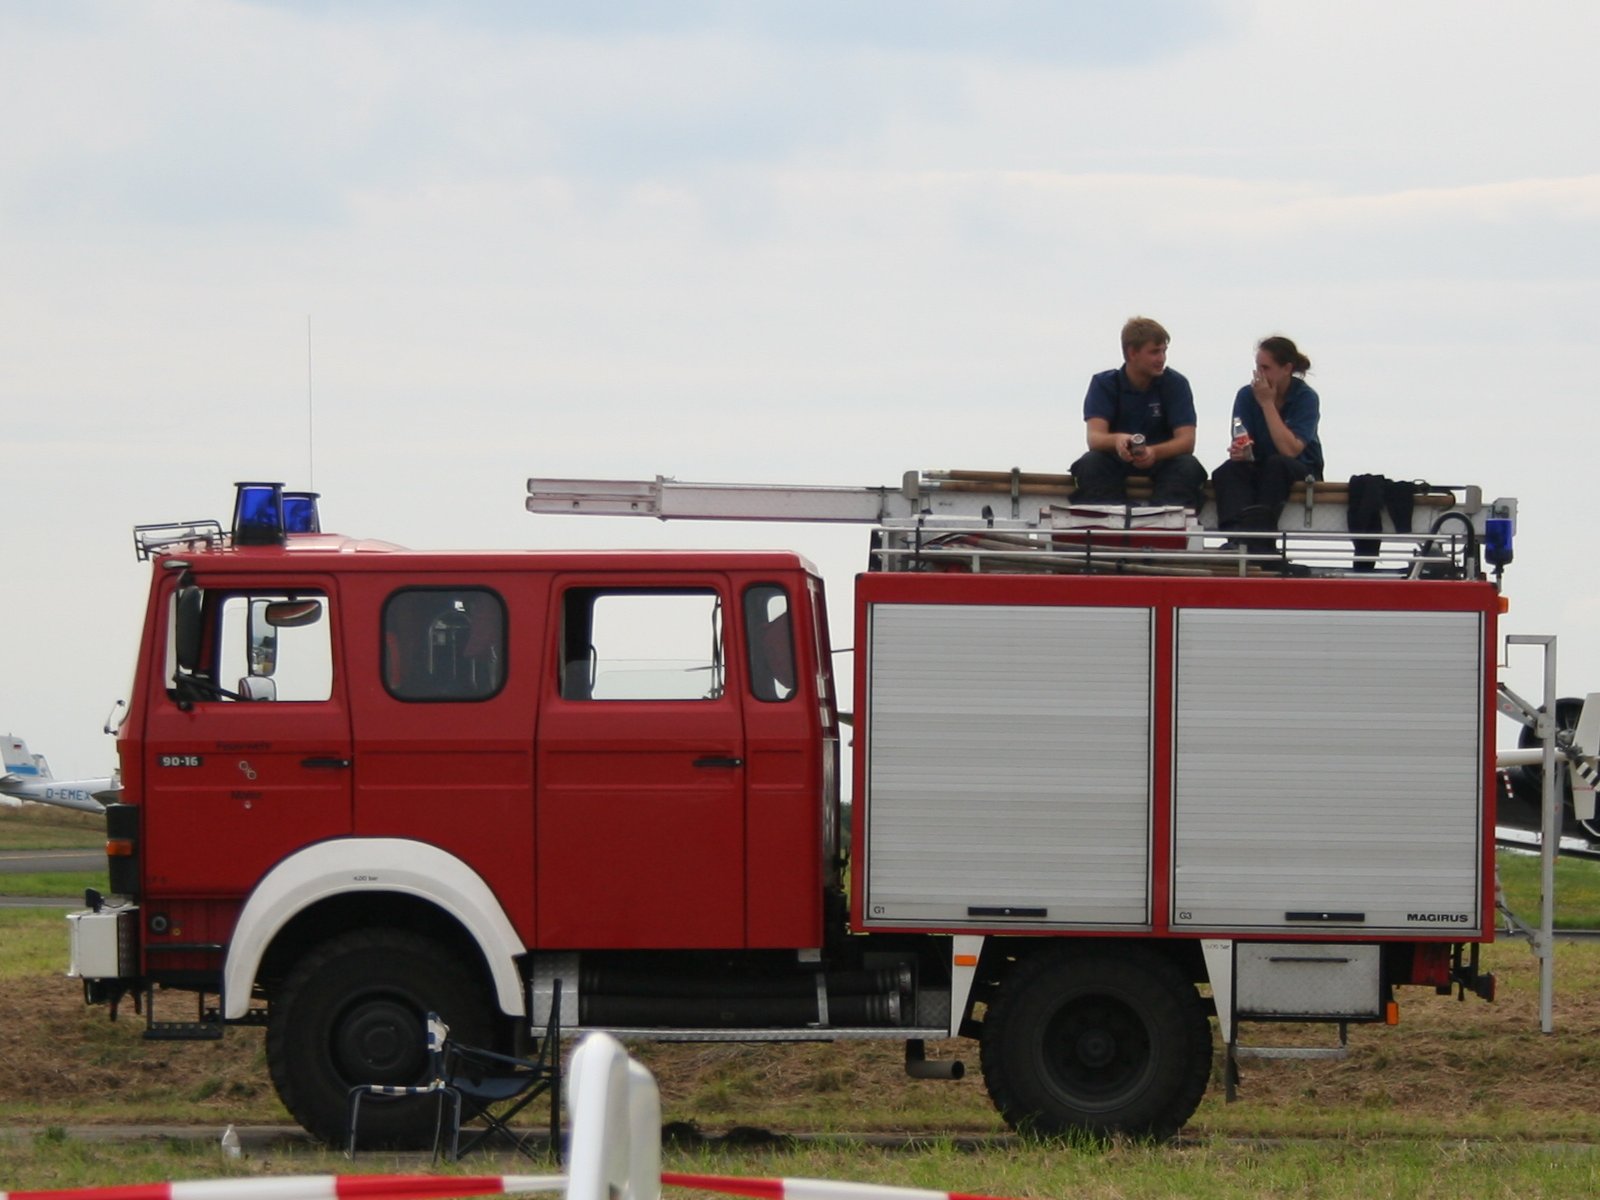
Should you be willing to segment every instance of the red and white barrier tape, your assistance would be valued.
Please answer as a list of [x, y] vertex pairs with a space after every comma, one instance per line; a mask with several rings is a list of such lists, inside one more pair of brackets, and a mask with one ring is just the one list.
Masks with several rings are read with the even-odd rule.
[[0, 1191], [0, 1200], [428, 1200], [547, 1191], [563, 1191], [568, 1183], [566, 1176], [470, 1176], [362, 1175], [340, 1176], [323, 1175], [243, 1178], [30, 1191]]
[[662, 1172], [660, 1177], [663, 1184], [768, 1200], [1006, 1200], [1004, 1198], [883, 1185], [809, 1179], [768, 1179]]
[[[68, 1189], [0, 1192], [0, 1200], [431, 1200], [563, 1190], [568, 1182], [566, 1176], [471, 1176], [449, 1177], [405, 1175], [328, 1176], [324, 1175], [240, 1178]], [[766, 1179], [662, 1172], [661, 1184], [768, 1200], [1002, 1200], [1006, 1198], [872, 1184], [806, 1179]]]

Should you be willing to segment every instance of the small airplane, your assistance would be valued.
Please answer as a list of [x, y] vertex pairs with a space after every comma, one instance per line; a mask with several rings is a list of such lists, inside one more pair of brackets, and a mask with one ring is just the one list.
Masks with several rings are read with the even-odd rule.
[[14, 804], [29, 801], [95, 813], [102, 813], [106, 803], [115, 801], [121, 788], [120, 780], [115, 776], [66, 781], [55, 780], [43, 755], [30, 754], [24, 741], [7, 734], [0, 737], [0, 749], [3, 753], [5, 773], [0, 779], [0, 801]]
[[[1555, 711], [1558, 745], [1564, 737], [1583, 754], [1587, 767], [1577, 771], [1563, 763], [1556, 802], [1561, 836], [1580, 839], [1592, 847], [1600, 845], [1600, 814], [1595, 805], [1595, 748], [1600, 742], [1600, 693], [1586, 697], [1565, 697], [1557, 699]], [[1517, 748], [1501, 750], [1497, 755], [1497, 823], [1510, 829], [1539, 833], [1543, 823], [1543, 773], [1539, 740], [1530, 728], [1520, 730]]]

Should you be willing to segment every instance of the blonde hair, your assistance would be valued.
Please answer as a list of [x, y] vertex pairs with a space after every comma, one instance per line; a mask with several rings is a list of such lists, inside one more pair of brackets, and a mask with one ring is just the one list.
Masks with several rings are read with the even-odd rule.
[[1148, 317], [1136, 316], [1129, 319], [1122, 328], [1121, 337], [1121, 344], [1124, 357], [1131, 351], [1152, 343], [1168, 344], [1171, 340], [1167, 330], [1158, 322]]

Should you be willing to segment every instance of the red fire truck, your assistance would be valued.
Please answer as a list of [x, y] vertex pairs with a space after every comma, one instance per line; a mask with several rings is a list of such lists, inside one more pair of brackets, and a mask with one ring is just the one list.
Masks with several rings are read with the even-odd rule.
[[[748, 1041], [899, 1039], [912, 1074], [956, 1076], [959, 1063], [925, 1059], [926, 1040], [973, 1037], [996, 1108], [1017, 1129], [1171, 1135], [1193, 1114], [1213, 1070], [1213, 1016], [1230, 1071], [1245, 1021], [1392, 1022], [1401, 985], [1493, 995], [1477, 947], [1492, 938], [1497, 588], [1483, 573], [1508, 561], [1513, 504], [1450, 488], [1424, 499], [1427, 534], [1383, 533], [1364, 554], [1319, 525], [1343, 514], [1336, 485], [1294, 502], [1277, 537], [1226, 549], [1185, 513], [1075, 513], [1068, 480], [1000, 474], [909, 476], [898, 489], [793, 489], [532, 480], [535, 511], [859, 521], [875, 527], [870, 563], [854, 584], [854, 714], [838, 711], [822, 578], [796, 553], [682, 550], [422, 552], [320, 532], [313, 496], [241, 484], [232, 521], [139, 527], [135, 543], [154, 565], [134, 684], [118, 743], [124, 791], [107, 813], [111, 888], [72, 916], [73, 967], [91, 1004], [134, 998], [153, 1038], [220, 1038], [228, 1025], [266, 1024], [269, 1070], [287, 1109], [314, 1135], [339, 1140], [353, 1084], [416, 1082], [423, 1069], [423, 1014], [437, 1011], [465, 1041], [510, 1047], [558, 1024], [658, 1039]], [[364, 1131], [397, 1143], [427, 1137], [432, 1110], [397, 1101], [364, 1107]], [[842, 818], [838, 767], [842, 723], [853, 723], [853, 802]]]

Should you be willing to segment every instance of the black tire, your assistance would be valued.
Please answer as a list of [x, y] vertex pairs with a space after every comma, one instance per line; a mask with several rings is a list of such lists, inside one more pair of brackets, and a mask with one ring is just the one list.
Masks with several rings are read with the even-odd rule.
[[[272, 1003], [266, 1044], [270, 1074], [284, 1106], [307, 1131], [328, 1144], [343, 1145], [348, 1136], [349, 1091], [355, 1084], [410, 1085], [428, 1080], [424, 1014], [436, 1011], [463, 1043], [490, 1046], [495, 1021], [477, 971], [436, 940], [402, 931], [363, 929], [337, 936], [312, 950], [296, 965]], [[434, 1097], [396, 1099], [363, 1097], [360, 1110], [360, 1145], [364, 1147], [425, 1148], [432, 1145], [437, 1109]]]
[[981, 1061], [987, 1090], [1005, 1121], [1021, 1133], [1043, 1137], [1080, 1133], [1166, 1139], [1176, 1133], [1195, 1111], [1210, 1079], [1212, 1038], [1205, 1007], [1193, 983], [1171, 961], [1141, 948], [1101, 949], [1043, 949], [1017, 965], [1001, 983], [982, 1024]]

